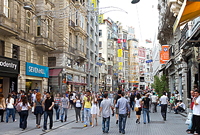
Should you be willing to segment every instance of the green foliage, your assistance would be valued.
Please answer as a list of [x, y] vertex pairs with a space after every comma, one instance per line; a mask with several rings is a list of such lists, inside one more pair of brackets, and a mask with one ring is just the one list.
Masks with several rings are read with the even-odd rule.
[[158, 76], [154, 76], [154, 83], [152, 85], [153, 89], [154, 87], [155, 92], [159, 93], [157, 94], [160, 95], [161, 93], [161, 96], [164, 91], [168, 91], [169, 89], [168, 90], [167, 78], [165, 74], [164, 74], [159, 78]]

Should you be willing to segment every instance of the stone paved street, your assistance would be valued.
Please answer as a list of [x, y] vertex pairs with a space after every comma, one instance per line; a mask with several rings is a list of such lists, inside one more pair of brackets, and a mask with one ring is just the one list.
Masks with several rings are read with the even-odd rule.
[[[83, 128], [83, 123], [75, 123], [75, 121], [74, 110], [69, 110], [68, 113], [68, 121], [64, 123], [54, 121], [54, 125], [53, 130], [45, 132], [42, 131], [42, 127], [41, 129], [36, 129], [35, 126], [35, 118], [33, 114], [29, 115], [28, 122], [28, 128], [24, 131], [18, 128], [19, 122], [18, 117], [17, 115], [18, 121], [13, 123], [12, 122], [7, 124], [5, 123], [0, 123], [0, 135], [44, 135], [42, 134], [51, 135], [56, 135], [54, 134], [62, 135], [66, 134], [83, 135], [89, 135], [87, 134], [96, 135], [100, 135], [104, 133], [102, 133], [101, 124], [101, 118], [98, 117], [98, 126], [93, 128], [89, 127], [85, 128]], [[160, 108], [158, 108], [159, 112], [157, 113], [150, 113], [150, 117], [151, 121], [149, 124], [144, 125], [142, 121], [141, 120], [141, 124], [135, 124], [136, 118], [135, 112], [131, 114], [131, 119], [130, 117], [127, 121], [126, 130], [126, 134], [130, 135], [134, 134], [139, 135], [186, 135], [185, 129], [186, 130], [188, 126], [183, 123], [185, 123], [185, 119], [183, 116], [172, 113], [168, 113], [167, 116], [167, 120], [166, 122], [162, 121], [162, 119], [160, 113]], [[119, 134], [118, 129], [118, 125], [115, 124], [115, 117], [111, 117], [111, 122], [109, 134], [114, 135]], [[43, 118], [42, 120], [42, 126], [43, 124]], [[55, 120], [55, 116], [54, 114], [54, 118]], [[142, 119], [143, 121], [143, 116]]]

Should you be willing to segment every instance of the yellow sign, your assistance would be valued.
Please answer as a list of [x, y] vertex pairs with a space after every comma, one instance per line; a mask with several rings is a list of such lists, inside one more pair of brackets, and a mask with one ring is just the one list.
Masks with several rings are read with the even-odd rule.
[[119, 70], [122, 70], [123, 64], [122, 62], [119, 62]]
[[97, 0], [91, 0], [91, 6], [94, 11], [96, 11], [97, 5]]
[[103, 24], [103, 14], [100, 14], [99, 17], [99, 24]]
[[118, 49], [118, 57], [122, 57], [122, 49]]

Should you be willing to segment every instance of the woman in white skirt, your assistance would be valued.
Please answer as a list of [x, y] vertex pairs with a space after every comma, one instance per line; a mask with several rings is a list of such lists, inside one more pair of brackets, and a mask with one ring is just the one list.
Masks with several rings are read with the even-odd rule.
[[94, 117], [96, 121], [96, 127], [97, 125], [97, 114], [99, 111], [99, 109], [97, 105], [97, 97], [96, 99], [95, 94], [93, 94], [92, 97], [92, 105], [91, 109], [92, 121], [92, 127], [94, 127]]

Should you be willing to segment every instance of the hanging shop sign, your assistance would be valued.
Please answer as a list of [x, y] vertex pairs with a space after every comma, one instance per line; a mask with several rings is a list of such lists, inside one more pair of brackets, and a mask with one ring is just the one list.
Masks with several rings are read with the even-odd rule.
[[118, 57], [122, 57], [122, 49], [118, 49]]
[[49, 67], [47, 67], [31, 63], [26, 62], [26, 75], [33, 76], [41, 77], [48, 78], [49, 78]]
[[100, 14], [99, 17], [99, 24], [103, 24], [103, 14]]
[[19, 74], [20, 64], [20, 62], [19, 61], [14, 59], [8, 58], [1, 56], [0, 57], [0, 72], [5, 72], [10, 73]]

